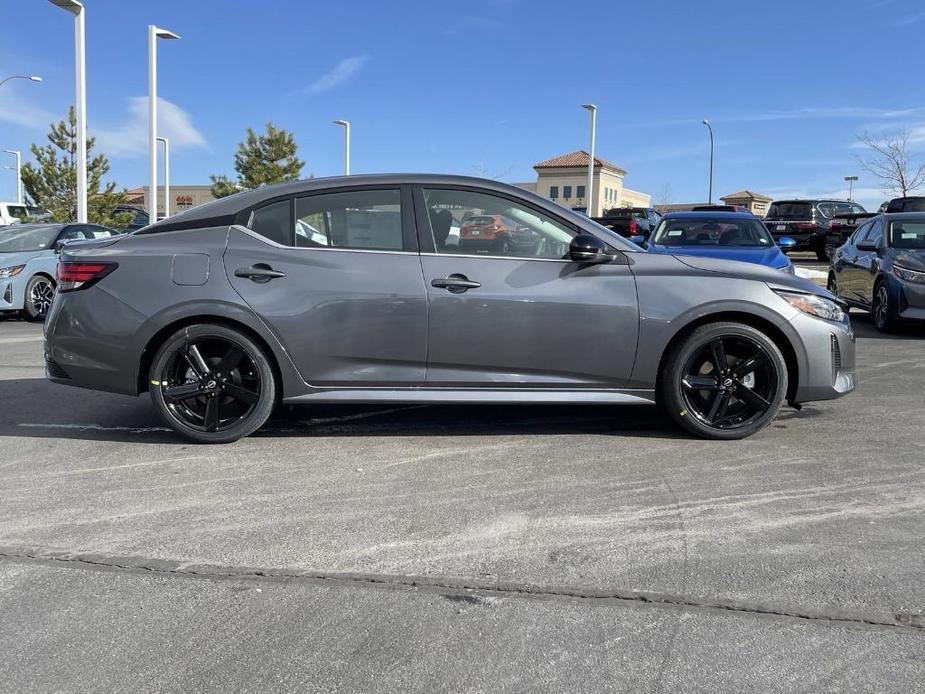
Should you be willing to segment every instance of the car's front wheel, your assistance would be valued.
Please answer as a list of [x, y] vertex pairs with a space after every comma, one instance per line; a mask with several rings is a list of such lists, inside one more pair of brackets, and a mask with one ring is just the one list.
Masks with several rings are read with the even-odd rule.
[[202, 324], [181, 329], [167, 340], [156, 353], [150, 369], [149, 390], [156, 409], [167, 424], [178, 433], [191, 440], [204, 443], [228, 443], [253, 433], [265, 423], [273, 409], [276, 397], [275, 382], [269, 359], [262, 348], [242, 332], [222, 325]]
[[25, 291], [23, 311], [27, 320], [34, 321], [43, 321], [55, 296], [55, 286], [52, 280], [44, 275], [36, 275], [31, 277], [25, 287]]
[[672, 347], [667, 355], [660, 383], [660, 399], [668, 413], [681, 427], [700, 437], [714, 439], [740, 439], [752, 435], [766, 426], [775, 418], [784, 401], [788, 386], [788, 374], [784, 358], [776, 344], [764, 333], [746, 324], [723, 322], [700, 326]]
[[896, 330], [899, 322], [897, 317], [895, 308], [891, 299], [889, 290], [885, 281], [881, 280], [877, 284], [874, 290], [871, 312], [875, 327], [881, 332], [888, 333]]

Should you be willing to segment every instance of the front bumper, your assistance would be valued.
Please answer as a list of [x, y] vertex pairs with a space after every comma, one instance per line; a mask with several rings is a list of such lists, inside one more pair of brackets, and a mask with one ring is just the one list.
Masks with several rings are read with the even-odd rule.
[[925, 321], [925, 284], [917, 283], [894, 279], [892, 283], [895, 289], [897, 312], [899, 319], [906, 321]]
[[856, 342], [854, 332], [848, 320], [838, 323], [817, 318], [801, 313], [790, 321], [802, 339], [805, 359], [800, 366], [798, 385], [793, 399], [797, 402], [804, 402], [839, 398], [854, 390], [856, 386], [855, 360]]

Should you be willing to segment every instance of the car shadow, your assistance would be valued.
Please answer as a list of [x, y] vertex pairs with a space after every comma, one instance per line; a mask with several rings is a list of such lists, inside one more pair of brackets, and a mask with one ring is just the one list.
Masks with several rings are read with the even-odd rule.
[[920, 340], [925, 339], [925, 325], [910, 324], [902, 325], [897, 331], [889, 333], [883, 333], [877, 330], [869, 313], [856, 309], [852, 309], [849, 315], [857, 339], [904, 340]]
[[[256, 437], [312, 437], [441, 436], [474, 437], [524, 435], [600, 435], [674, 439], [689, 438], [654, 406], [600, 405], [354, 405], [280, 406]], [[142, 443], [165, 445], [191, 445], [162, 424], [147, 397], [132, 397], [95, 392], [54, 384], [42, 378], [0, 380], [0, 402], [18, 404], [0, 411], [0, 437], [16, 437]]]

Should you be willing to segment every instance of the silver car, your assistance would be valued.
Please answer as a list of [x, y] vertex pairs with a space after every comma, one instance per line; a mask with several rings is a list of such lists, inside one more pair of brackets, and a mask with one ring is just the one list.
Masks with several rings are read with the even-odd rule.
[[[733, 261], [648, 253], [591, 220], [532, 193], [494, 181], [442, 175], [365, 175], [294, 182], [245, 192], [202, 205], [123, 237], [64, 249], [58, 269], [58, 292], [46, 322], [45, 354], [48, 377], [55, 382], [123, 394], [149, 393], [159, 416], [181, 435], [200, 442], [230, 442], [259, 429], [277, 403], [659, 403], [670, 417], [692, 434], [713, 439], [741, 439], [767, 426], [784, 404], [836, 398], [854, 389], [854, 336], [845, 312], [828, 291], [781, 271]], [[491, 217], [511, 221], [453, 236], [472, 217]]]

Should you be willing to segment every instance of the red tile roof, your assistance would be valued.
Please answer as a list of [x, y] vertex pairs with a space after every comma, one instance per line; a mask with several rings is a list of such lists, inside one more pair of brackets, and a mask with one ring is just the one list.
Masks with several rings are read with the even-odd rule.
[[[567, 154], [542, 161], [534, 165], [534, 169], [547, 168], [561, 168], [588, 167], [589, 155], [587, 151], [579, 150]], [[599, 157], [594, 156], [594, 165], [613, 170], [621, 174], [626, 174], [626, 171], [620, 167], [610, 162]]]
[[723, 196], [719, 199], [726, 201], [728, 199], [739, 199], [746, 198], [761, 201], [770, 201], [773, 199], [764, 195], [748, 190], [741, 191]]

